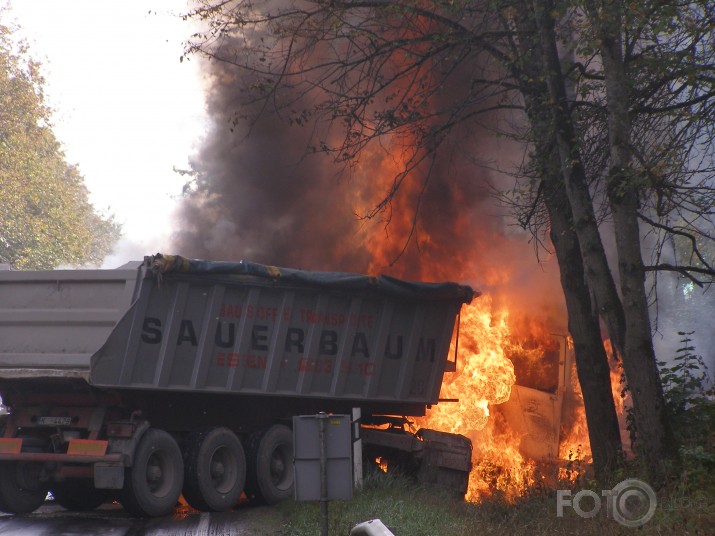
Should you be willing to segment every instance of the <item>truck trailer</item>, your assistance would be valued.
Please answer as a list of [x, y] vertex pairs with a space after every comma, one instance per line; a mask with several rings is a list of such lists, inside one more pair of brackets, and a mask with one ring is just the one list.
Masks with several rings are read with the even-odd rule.
[[49, 491], [57, 503], [71, 510], [90, 510], [109, 500], [119, 500], [126, 510], [141, 517], [170, 514], [181, 494], [189, 505], [201, 511], [226, 511], [242, 500], [272, 504], [293, 495], [293, 416], [323, 413], [362, 415], [353, 428], [362, 441], [365, 460], [408, 470], [421, 481], [465, 493], [471, 464], [471, 444], [466, 437], [433, 430], [410, 431], [409, 417], [422, 415], [437, 402], [444, 373], [456, 369], [449, 347], [461, 307], [477, 294], [468, 286], [452, 283], [419, 283], [381, 276], [297, 270], [247, 262], [209, 261], [159, 254], [113, 269], [28, 271], [0, 270], [0, 396], [7, 410], [0, 414], [0, 511], [27, 514], [42, 505]]

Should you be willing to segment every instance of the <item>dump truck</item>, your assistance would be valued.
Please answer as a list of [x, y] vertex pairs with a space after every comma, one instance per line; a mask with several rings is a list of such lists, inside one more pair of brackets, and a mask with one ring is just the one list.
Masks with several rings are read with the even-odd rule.
[[119, 500], [130, 513], [144, 517], [170, 514], [182, 494], [188, 504], [201, 511], [224, 511], [244, 500], [273, 504], [294, 494], [292, 416], [322, 413], [361, 415], [353, 427], [368, 460], [384, 460], [392, 466], [409, 467], [418, 479], [465, 493], [471, 464], [471, 442], [462, 436], [431, 430], [411, 431], [408, 417], [424, 415], [430, 405], [438, 403], [443, 374], [456, 369], [450, 346], [461, 307], [476, 295], [470, 287], [454, 283], [418, 283], [382, 276], [297, 270], [247, 262], [209, 261], [159, 254], [113, 269], [28, 271], [0, 270], [0, 396], [7, 410], [0, 418], [0, 511], [26, 514], [40, 507], [49, 491], [57, 503], [71, 510], [90, 510], [109, 500]]

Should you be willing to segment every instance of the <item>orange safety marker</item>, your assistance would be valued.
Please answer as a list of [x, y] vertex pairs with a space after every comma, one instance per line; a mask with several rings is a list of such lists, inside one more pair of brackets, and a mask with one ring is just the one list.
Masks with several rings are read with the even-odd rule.
[[22, 444], [22, 438], [0, 438], [0, 454], [17, 454], [21, 452]]
[[108, 441], [98, 440], [76, 439], [70, 439], [68, 447], [67, 454], [75, 455], [98, 456], [103, 456], [106, 452], [108, 444]]

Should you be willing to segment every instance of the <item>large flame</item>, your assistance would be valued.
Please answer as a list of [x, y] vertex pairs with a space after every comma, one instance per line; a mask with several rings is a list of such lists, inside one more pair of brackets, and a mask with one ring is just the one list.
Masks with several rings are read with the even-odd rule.
[[[531, 369], [549, 369], [539, 359], [554, 343], [548, 332], [536, 330], [533, 323], [518, 322], [521, 333], [516, 335], [507, 308], [496, 308], [491, 297], [486, 294], [462, 310], [458, 343], [461, 359], [455, 374], [446, 374], [440, 397], [447, 400], [430, 409], [426, 417], [416, 420], [419, 426], [465, 435], [473, 442], [473, 469], [466, 498], [470, 501], [477, 502], [486, 497], [498, 496], [510, 501], [524, 494], [527, 489], [546, 476], [539, 472], [543, 461], [531, 459], [519, 450], [523, 435], [513, 429], [501, 413], [493, 410], [510, 399], [513, 386], [519, 382], [511, 356], [519, 356], [520, 362], [528, 365], [519, 367], [540, 379]], [[586, 445], [579, 455], [588, 448], [586, 429], [572, 428], [574, 435], [573, 441]]]
[[[445, 374], [440, 398], [444, 401], [430, 409], [425, 417], [416, 420], [417, 426], [465, 435], [473, 442], [473, 469], [466, 498], [472, 502], [497, 495], [508, 500], [517, 498], [544, 476], [540, 473], [544, 460], [535, 460], [521, 449], [525, 432], [514, 428], [498, 407], [510, 399], [514, 385], [523, 385], [562, 397], [558, 381], [559, 361], [544, 357], [559, 351], [559, 345], [551, 334], [552, 326], [560, 323], [533, 302], [539, 290], [533, 289], [528, 293], [514, 291], [524, 284], [512, 285], [519, 257], [514, 242], [503, 236], [496, 247], [486, 228], [484, 232], [474, 232], [473, 212], [459, 191], [439, 194], [452, 196], [448, 204], [468, 209], [455, 210], [441, 218], [435, 213], [428, 213], [422, 225], [418, 226], [414, 217], [414, 209], [428, 210], [424, 196], [425, 183], [416, 172], [404, 179], [381, 218], [364, 222], [362, 238], [372, 258], [370, 273], [388, 271], [393, 275], [409, 279], [475, 281], [475, 286], [488, 285], [500, 294], [486, 293], [462, 309], [458, 339], [453, 340], [450, 354], [455, 355], [455, 344], [459, 344], [457, 372]], [[365, 152], [355, 172], [372, 177], [369, 188], [363, 187], [357, 190], [357, 208], [366, 212], [391, 190], [393, 183], [414, 153], [404, 150], [404, 140], [391, 144], [387, 140], [381, 152]], [[590, 454], [585, 419], [575, 416], [565, 432], [567, 438], [563, 452], [564, 465], [575, 458], [584, 459]], [[450, 235], [472, 234], [476, 237], [474, 249], [464, 251], [448, 241]], [[557, 430], [554, 458], [559, 458]], [[560, 460], [553, 459], [549, 462], [558, 469]], [[412, 236], [412, 243], [405, 246], [406, 236]]]
[[[463, 358], [458, 363], [458, 369], [455, 375], [446, 374], [440, 396], [444, 399], [455, 399], [455, 402], [446, 402], [438, 405], [431, 409], [427, 420], [431, 426], [444, 431], [454, 433], [483, 430], [487, 424], [490, 415], [489, 406], [505, 402], [509, 399], [512, 387], [516, 380], [513, 364], [505, 354], [506, 342], [509, 336], [508, 317], [506, 312], [493, 313], [490, 296], [484, 296], [463, 309], [460, 320], [459, 353]], [[456, 338], [452, 343], [451, 353], [455, 351]]]
[[[519, 438], [507, 437], [497, 432], [490, 417], [490, 407], [508, 401], [516, 379], [514, 366], [505, 353], [510, 332], [507, 311], [493, 312], [491, 296], [483, 296], [462, 310], [459, 340], [461, 361], [455, 374], [445, 376], [440, 398], [456, 400], [452, 402], [444, 402], [432, 408], [426, 417], [416, 421], [420, 426], [468, 436], [472, 440], [474, 449], [473, 461], [474, 465], [466, 498], [474, 502], [498, 488], [511, 494], [523, 491], [514, 489], [507, 474], [507, 468], [521, 469], [526, 466], [518, 450]], [[454, 352], [455, 340], [450, 351]]]

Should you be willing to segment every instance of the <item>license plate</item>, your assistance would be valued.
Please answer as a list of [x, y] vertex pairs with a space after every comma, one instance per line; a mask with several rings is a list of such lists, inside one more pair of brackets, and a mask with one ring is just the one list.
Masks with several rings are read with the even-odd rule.
[[67, 426], [71, 425], [72, 421], [72, 417], [43, 416], [37, 418], [37, 424], [43, 426]]

